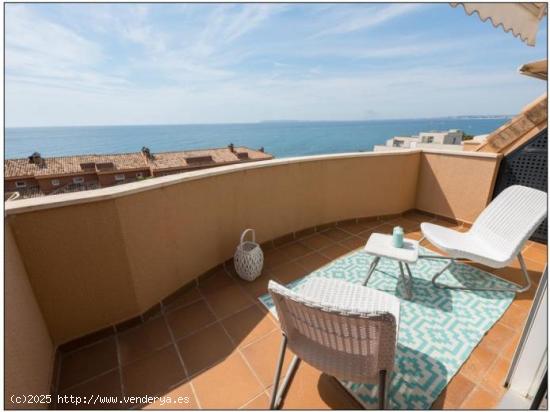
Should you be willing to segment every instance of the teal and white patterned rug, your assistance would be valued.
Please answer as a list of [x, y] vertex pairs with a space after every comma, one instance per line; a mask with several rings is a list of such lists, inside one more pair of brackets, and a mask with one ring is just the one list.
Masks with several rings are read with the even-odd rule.
[[[391, 409], [428, 409], [467, 359], [486, 333], [503, 314], [514, 299], [514, 294], [510, 292], [482, 292], [441, 289], [435, 288], [431, 283], [432, 276], [445, 265], [447, 261], [432, 259], [421, 259], [414, 265], [410, 265], [413, 276], [413, 298], [410, 302], [402, 297], [404, 291], [398, 276], [399, 271], [397, 262], [382, 258], [370, 280], [368, 286], [397, 296], [401, 301], [400, 320], [396, 364], [389, 394]], [[292, 289], [299, 288], [306, 278], [314, 276], [343, 279], [347, 281], [360, 284], [364, 281], [372, 258], [361, 250], [344, 256], [307, 276], [286, 285]], [[505, 281], [469, 265], [457, 264], [438, 279], [442, 283], [483, 287], [507, 285]], [[346, 382], [341, 383], [366, 409], [377, 409], [377, 385]], [[259, 300], [275, 314], [273, 303], [269, 295], [263, 295]], [[434, 254], [422, 247], [421, 254]]]

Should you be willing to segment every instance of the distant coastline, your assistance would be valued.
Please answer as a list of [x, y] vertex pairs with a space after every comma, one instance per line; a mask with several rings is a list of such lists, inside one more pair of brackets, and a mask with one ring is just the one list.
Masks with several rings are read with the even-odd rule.
[[260, 123], [267, 124], [290, 123], [336, 123], [340, 122], [343, 123], [350, 122], [348, 123], [365, 122], [388, 121], [412, 121], [416, 120], [421, 121], [425, 120], [460, 119], [510, 119], [516, 115], [500, 114], [497, 115], [471, 115], [449, 116], [438, 117], [416, 118], [397, 118], [393, 119], [389, 118], [374, 119], [356, 120], [336, 120], [332, 121], [322, 120], [302, 120], [292, 119], [284, 120], [286, 119], [274, 120], [264, 120], [257, 122]]
[[373, 119], [351, 120], [311, 120], [289, 119], [262, 120], [254, 122], [213, 123], [185, 123], [163, 124], [123, 124], [101, 125], [59, 125], [37, 126], [6, 126], [5, 129], [30, 129], [63, 128], [82, 128], [86, 127], [93, 128], [116, 127], [146, 127], [199, 126], [249, 125], [262, 124], [281, 124], [304, 123], [351, 123], [374, 122], [386, 122], [417, 121], [441, 120], [450, 119], [510, 119], [516, 115], [497, 114], [499, 115], [468, 115], [450, 116], [430, 117], [408, 118], [385, 118]]

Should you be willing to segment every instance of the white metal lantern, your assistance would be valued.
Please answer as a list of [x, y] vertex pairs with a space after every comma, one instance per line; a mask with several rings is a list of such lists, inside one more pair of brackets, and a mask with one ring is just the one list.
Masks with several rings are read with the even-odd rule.
[[[252, 281], [260, 276], [263, 266], [264, 257], [261, 248], [255, 241], [255, 231], [252, 229], [247, 229], [241, 234], [240, 243], [238, 246], [234, 255], [234, 263], [237, 274], [243, 279], [250, 281]], [[252, 236], [252, 241], [246, 241], [244, 240], [248, 232], [251, 232]]]

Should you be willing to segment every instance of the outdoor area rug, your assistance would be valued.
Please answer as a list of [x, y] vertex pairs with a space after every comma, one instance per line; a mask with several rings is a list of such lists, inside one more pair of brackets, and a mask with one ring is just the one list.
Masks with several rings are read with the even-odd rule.
[[[369, 281], [368, 286], [397, 296], [401, 303], [399, 332], [395, 368], [389, 394], [390, 408], [395, 409], [425, 409], [429, 408], [470, 355], [483, 336], [503, 314], [515, 297], [512, 292], [485, 292], [438, 289], [431, 284], [431, 277], [447, 263], [443, 260], [423, 259], [410, 266], [413, 276], [413, 299], [409, 301], [403, 298], [404, 290], [399, 279], [399, 269], [396, 261], [382, 258]], [[370, 264], [373, 258], [361, 250], [342, 257], [310, 274], [286, 286], [297, 291], [306, 278], [317, 276], [340, 279], [360, 284], [364, 281]], [[507, 282], [474, 267], [464, 264], [456, 264], [437, 280], [441, 283], [482, 287], [507, 286]], [[343, 386], [367, 409], [377, 409], [377, 385], [346, 382], [342, 381]], [[276, 316], [275, 309], [270, 296], [266, 294], [258, 299]], [[435, 254], [421, 247], [421, 255]]]

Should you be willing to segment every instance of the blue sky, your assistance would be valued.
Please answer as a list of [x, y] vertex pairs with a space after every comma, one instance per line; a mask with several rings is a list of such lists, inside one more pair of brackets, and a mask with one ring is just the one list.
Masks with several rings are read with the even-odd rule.
[[528, 47], [513, 35], [447, 4], [386, 4], [5, 4], [6, 126], [219, 123], [249, 122], [286, 119], [315, 120], [363, 120], [385, 118], [408, 118], [479, 114], [512, 114], [546, 91], [546, 82], [519, 75], [516, 70], [521, 64], [546, 57], [547, 41], [546, 17], [541, 24], [536, 47]]

